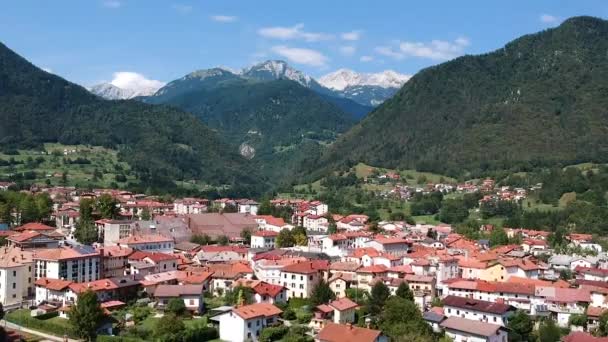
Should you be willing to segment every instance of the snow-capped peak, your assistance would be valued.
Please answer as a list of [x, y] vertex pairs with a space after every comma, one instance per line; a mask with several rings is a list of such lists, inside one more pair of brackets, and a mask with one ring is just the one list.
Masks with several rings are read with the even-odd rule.
[[148, 96], [153, 94], [166, 83], [151, 79], [147, 79], [144, 75], [134, 72], [121, 71], [113, 74], [112, 82], [99, 84], [92, 87], [88, 90], [93, 93], [104, 98], [113, 100], [122, 99], [128, 99], [139, 96]]
[[304, 73], [289, 66], [285, 61], [279, 60], [269, 60], [264, 62], [263, 62], [244, 69], [242, 73], [245, 77], [249, 77], [263, 79], [287, 79], [295, 81], [306, 87], [310, 87], [312, 82], [312, 78]]
[[347, 69], [339, 69], [320, 78], [319, 83], [328, 88], [341, 91], [350, 86], [362, 86], [366, 85], [371, 86], [378, 86], [384, 88], [399, 88], [411, 77], [410, 75], [400, 74], [392, 70], [388, 70], [378, 73], [360, 73]]
[[188, 79], [197, 78], [202, 80], [207, 78], [212, 77], [222, 76], [226, 74], [234, 74], [234, 72], [221, 67], [217, 67], [215, 68], [207, 69], [203, 69], [195, 71], [183, 77], [183, 79]]

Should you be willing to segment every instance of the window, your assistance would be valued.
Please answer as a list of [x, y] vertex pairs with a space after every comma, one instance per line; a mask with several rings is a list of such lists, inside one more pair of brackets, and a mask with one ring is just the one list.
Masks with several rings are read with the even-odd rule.
[[311, 276], [313, 275], [309, 276], [309, 280], [312, 281], [313, 280], [313, 276]]
[[16, 283], [12, 283], [12, 288], [15, 289], [16, 289]]
[[248, 328], [251, 328], [251, 322], [248, 322], [247, 324]]
[[16, 277], [17, 275], [17, 273], [14, 269], [13, 271], [13, 276]]
[[195, 305], [195, 303], [194, 299], [189, 299], [189, 305], [191, 306]]
[[495, 315], [493, 318], [494, 323], [495, 322], [497, 322], [497, 318]]

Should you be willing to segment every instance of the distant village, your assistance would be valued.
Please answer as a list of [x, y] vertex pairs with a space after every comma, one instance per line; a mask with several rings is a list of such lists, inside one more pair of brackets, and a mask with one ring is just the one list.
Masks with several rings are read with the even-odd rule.
[[[52, 214], [47, 220], [14, 225], [0, 224], [0, 235], [7, 242], [0, 250], [0, 301], [6, 311], [27, 307], [33, 316], [55, 313], [65, 319], [83, 291], [93, 290], [107, 313], [122, 309], [135, 300], [162, 315], [170, 301], [177, 299], [194, 315], [206, 314], [222, 341], [257, 341], [264, 328], [291, 324], [283, 315], [287, 301], [310, 299], [320, 282], [331, 288], [333, 299], [310, 308], [312, 314], [305, 323], [309, 335], [317, 341], [336, 342], [389, 341], [382, 331], [358, 323], [367, 321], [352, 293], [370, 293], [380, 282], [394, 295], [401, 286], [407, 286], [425, 322], [437, 333], [443, 332], [454, 341], [508, 341], [508, 322], [519, 309], [532, 316], [552, 319], [558, 327], [571, 329], [568, 342], [594, 341], [590, 333], [599, 326], [600, 316], [608, 310], [608, 256], [590, 235], [570, 233], [566, 237], [570, 246], [581, 253], [561, 254], [548, 247], [549, 232], [516, 227], [504, 228], [509, 238], [518, 238], [519, 243], [490, 248], [486, 240], [471, 240], [454, 232], [449, 224], [411, 224], [401, 221], [382, 221], [377, 223], [378, 230], [371, 231], [368, 217], [362, 214], [336, 215], [321, 201], [278, 197], [268, 202], [273, 209], [290, 213], [290, 218], [259, 214], [261, 203], [251, 199], [223, 199], [181, 198], [166, 203], [157, 197], [110, 189], [83, 190], [69, 187], [32, 188], [34, 193], [47, 193], [53, 203]], [[431, 184], [421, 189], [398, 184], [389, 192], [382, 195], [406, 199], [416, 192], [487, 192], [480, 201], [504, 200], [521, 201], [534, 189], [497, 187], [492, 179], [473, 184]], [[94, 220], [99, 242], [88, 245], [79, 244], [75, 235], [81, 213], [80, 201], [108, 195], [115, 199], [118, 217]], [[209, 307], [204, 299], [226, 296], [236, 288], [248, 288], [252, 295], [251, 302]], [[304, 232], [296, 242], [287, 244], [282, 240], [285, 231]], [[113, 322], [109, 320], [98, 329], [100, 334], [113, 334]], [[480, 225], [480, 231], [492, 232], [493, 225]], [[132, 317], [125, 317], [125, 326], [136, 325]], [[197, 243], [196, 237], [204, 237], [213, 244]], [[11, 183], [0, 183], [0, 190], [9, 190]], [[397, 181], [398, 174], [379, 175]], [[572, 317], [585, 317], [583, 323]], [[563, 273], [572, 275], [564, 280]]]

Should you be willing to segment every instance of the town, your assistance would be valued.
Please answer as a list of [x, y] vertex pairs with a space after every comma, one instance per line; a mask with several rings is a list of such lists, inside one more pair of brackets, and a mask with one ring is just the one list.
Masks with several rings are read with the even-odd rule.
[[[250, 199], [175, 198], [171, 201], [123, 190], [103, 189], [84, 190], [71, 187], [37, 187], [17, 193], [11, 190], [15, 184], [1, 183], [4, 197], [35, 204], [31, 207], [20, 205], [4, 213], [0, 233], [5, 245], [0, 251], [0, 298], [9, 327], [11, 335], [38, 332], [61, 338], [118, 338], [174, 340], [267, 341], [404, 341], [414, 339], [412, 332], [441, 337], [443, 341], [524, 341], [535, 331], [555, 337], [568, 330], [564, 342], [594, 341], [592, 334], [605, 334], [608, 324], [608, 256], [590, 234], [572, 233], [566, 234], [567, 248], [560, 252], [549, 247], [553, 233], [540, 230], [479, 225], [478, 230], [491, 236], [500, 230], [505, 240], [499, 244], [465, 237], [448, 224], [412, 224], [402, 221], [373, 222], [364, 214], [332, 215], [330, 206], [318, 200], [276, 198], [260, 202]], [[479, 204], [494, 200], [522, 201], [527, 190], [496, 186], [491, 178], [474, 183], [432, 186], [418, 192], [452, 191], [463, 194], [481, 192]]]

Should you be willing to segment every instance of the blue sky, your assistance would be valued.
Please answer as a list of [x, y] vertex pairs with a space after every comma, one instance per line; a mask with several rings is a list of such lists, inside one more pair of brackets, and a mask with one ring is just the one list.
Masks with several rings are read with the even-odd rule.
[[463, 54], [477, 54], [497, 49], [516, 37], [555, 26], [568, 17], [579, 15], [591, 15], [608, 18], [608, 2], [600, 0], [576, 1], [525, 0], [497, 1], [393, 1], [387, 0], [365, 1], [310, 0], [304, 1], [197, 1], [105, 0], [44, 1], [21, 0], [4, 2], [0, 14], [0, 41], [37, 65], [84, 86], [112, 80], [117, 72], [134, 72], [150, 79], [166, 82], [178, 78], [191, 71], [220, 65], [238, 69], [266, 59], [284, 59], [297, 68], [317, 77], [340, 68], [347, 68], [362, 72], [376, 72], [389, 69], [408, 74]]

